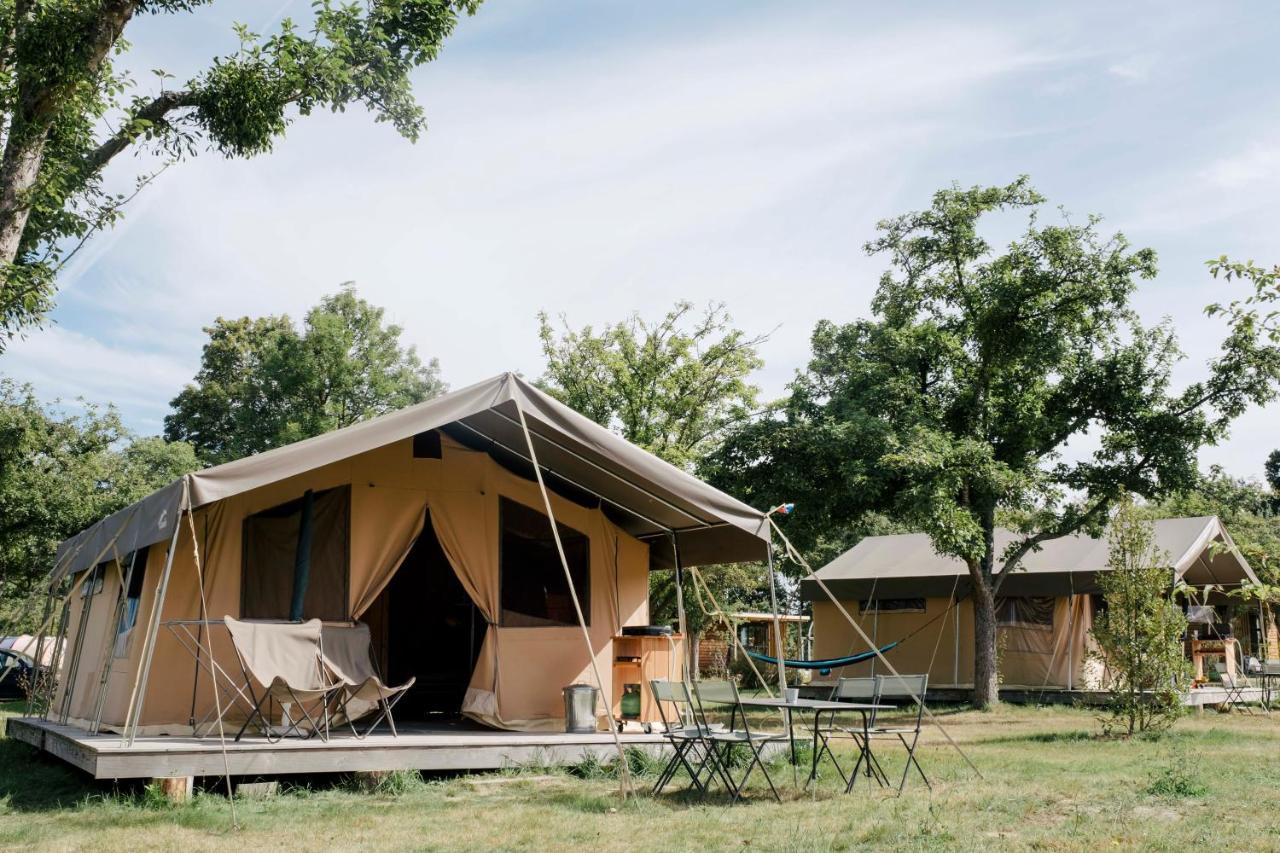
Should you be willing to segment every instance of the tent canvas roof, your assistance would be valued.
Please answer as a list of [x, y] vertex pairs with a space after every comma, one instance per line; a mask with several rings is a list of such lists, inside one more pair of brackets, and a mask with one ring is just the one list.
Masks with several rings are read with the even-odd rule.
[[113, 546], [122, 555], [136, 548], [168, 539], [183, 507], [184, 480], [189, 508], [196, 508], [435, 429], [447, 428], [463, 441], [527, 463], [527, 448], [517, 415], [523, 409], [547, 483], [587, 491], [616, 513], [617, 522], [632, 535], [649, 540], [655, 564], [670, 563], [669, 530], [676, 533], [682, 562], [689, 565], [764, 559], [768, 543], [763, 514], [619, 437], [562, 404], [514, 374], [508, 373], [355, 425], [188, 475], [62, 542], [57, 552], [53, 582], [109, 557]]
[[[958, 584], [961, 594], [967, 590], [968, 569], [961, 560], [936, 553], [926, 533], [869, 536], [815, 573], [838, 594], [867, 596], [874, 586], [877, 596], [946, 595]], [[1190, 583], [1199, 585], [1215, 583], [1230, 585], [1257, 579], [1216, 516], [1161, 519], [1153, 522], [1155, 547], [1169, 559], [1169, 567]], [[1109, 547], [1106, 539], [1077, 534], [1044, 541], [1039, 550], [1024, 557], [1020, 568], [1006, 579], [1001, 591], [1010, 594], [1059, 594], [1092, 591], [1094, 574], [1107, 570]], [[996, 553], [1002, 552], [1019, 534], [998, 528], [995, 539]], [[825, 600], [825, 596], [813, 581], [805, 581], [803, 593], [807, 600]], [[1209, 547], [1215, 540], [1229, 546], [1214, 554]]]

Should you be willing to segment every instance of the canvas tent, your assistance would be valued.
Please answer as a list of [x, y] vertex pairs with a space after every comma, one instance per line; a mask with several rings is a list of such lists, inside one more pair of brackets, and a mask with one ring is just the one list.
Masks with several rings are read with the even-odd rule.
[[[763, 559], [768, 545], [763, 515], [634, 446], [508, 373], [421, 404], [305, 441], [189, 475], [61, 543], [50, 587], [61, 598], [66, 652], [50, 713], [72, 724], [153, 733], [184, 732], [208, 713], [214, 695], [190, 656], [160, 625], [198, 617], [203, 593], [209, 616], [351, 620], [398, 612], [401, 622], [414, 619], [413, 602], [390, 594], [406, 562], [441, 563], [477, 615], [479, 638], [461, 711], [492, 725], [519, 730], [559, 726], [562, 686], [586, 679], [591, 669], [581, 633], [552, 574], [540, 581], [521, 567], [546, 567], [548, 542], [538, 540], [538, 528], [550, 532], [520, 421], [524, 416], [582, 595], [593, 653], [605, 682], [610, 678], [613, 639], [624, 626], [648, 622], [647, 573], [651, 568]], [[302, 585], [295, 550], [303, 524], [315, 530]], [[209, 630], [217, 661], [233, 660], [225, 635]], [[417, 595], [426, 603], [434, 592], [420, 586]], [[197, 583], [197, 554], [205, 586]]]
[[[967, 566], [957, 559], [937, 554], [925, 533], [867, 537], [816, 573], [878, 645], [902, 640], [886, 657], [902, 673], [930, 673], [930, 687], [971, 687], [973, 678], [974, 625]], [[1106, 539], [1075, 535], [1044, 541], [1040, 550], [1026, 556], [1021, 567], [1003, 581], [997, 608], [1001, 654], [1001, 682], [1004, 687], [1083, 689], [1097, 687], [1103, 673], [1088, 657], [1093, 614], [1099, 605], [1097, 575], [1107, 570], [1108, 546]], [[1211, 516], [1154, 521], [1155, 547], [1168, 558], [1171, 575], [1198, 587], [1213, 585], [1229, 589], [1257, 579], [1219, 519]], [[802, 598], [813, 603], [814, 659], [835, 658], [862, 650], [865, 645], [814, 580], [802, 581]], [[878, 665], [873, 660], [835, 670], [829, 678], [866, 674]], [[998, 553], [1014, 541], [1014, 532], [997, 530], [995, 546]]]

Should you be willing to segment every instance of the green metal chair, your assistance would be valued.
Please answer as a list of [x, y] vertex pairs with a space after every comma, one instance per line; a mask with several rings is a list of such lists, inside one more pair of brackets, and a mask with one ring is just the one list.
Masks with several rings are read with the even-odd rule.
[[[663, 680], [652, 680], [649, 685], [656, 703], [663, 728], [663, 734], [673, 749], [673, 754], [660, 775], [652, 791], [653, 795], [658, 795], [683, 767], [693, 785], [704, 797], [709, 790], [701, 777], [705, 767], [710, 769], [709, 783], [718, 771], [707, 736], [708, 732], [700, 720], [687, 684]], [[668, 718], [668, 708], [673, 709], [672, 718]]]
[[[697, 699], [699, 724], [705, 731], [705, 737], [710, 749], [710, 756], [732, 794], [731, 804], [738, 802], [753, 770], [759, 767], [775, 799], [781, 803], [781, 798], [763, 761], [763, 750], [767, 743], [789, 740], [789, 735], [778, 733], [752, 732], [735, 683], [724, 680], [694, 681], [694, 693]], [[730, 771], [729, 755], [734, 746], [744, 745], [749, 751], [750, 759], [740, 779], [735, 782]], [[730, 708], [729, 722], [723, 730], [708, 725], [707, 706]]]
[[[898, 788], [899, 794], [903, 791], [911, 768], [914, 767], [928, 788], [932, 791], [932, 786], [916, 758], [915, 754], [921, 732], [928, 678], [927, 674], [919, 675], [901, 675], [879, 676], [878, 701], [882, 703], [893, 700], [905, 700], [915, 705], [914, 719], [900, 726], [876, 726], [869, 730], [865, 753], [867, 759], [883, 779], [887, 777], [870, 747], [870, 742], [877, 739], [898, 740], [906, 752], [906, 761]], [[856, 778], [856, 768], [846, 789], [852, 789], [852, 779]]]

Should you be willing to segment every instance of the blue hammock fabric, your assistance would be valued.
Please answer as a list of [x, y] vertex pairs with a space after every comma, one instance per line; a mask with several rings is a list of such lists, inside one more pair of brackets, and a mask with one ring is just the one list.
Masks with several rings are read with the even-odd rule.
[[[832, 669], [858, 663], [875, 657], [878, 652], [874, 650], [867, 651], [844, 657], [819, 660], [784, 659], [785, 666], [789, 668], [806, 669], [818, 669], [823, 676], [829, 674]], [[773, 665], [777, 665], [777, 659], [754, 651], [746, 650], [748, 655], [755, 660]], [[900, 639], [879, 648], [878, 653], [886, 653], [901, 643]]]

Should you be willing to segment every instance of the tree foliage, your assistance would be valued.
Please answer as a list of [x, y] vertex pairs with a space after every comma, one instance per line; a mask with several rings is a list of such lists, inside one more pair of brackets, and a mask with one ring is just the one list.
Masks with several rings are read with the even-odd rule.
[[[756, 406], [759, 392], [749, 376], [763, 364], [756, 349], [768, 336], [750, 336], [735, 327], [723, 304], [710, 306], [699, 316], [690, 302], [680, 302], [658, 322], [648, 322], [637, 314], [597, 331], [591, 326], [571, 330], [563, 317], [560, 331], [553, 327], [546, 313], [539, 315], [539, 334], [547, 366], [537, 385], [583, 415], [675, 465], [691, 470], [718, 443], [727, 427], [749, 416]], [[768, 590], [758, 566], [708, 566], [700, 570], [720, 606], [727, 610], [764, 607], [768, 602]], [[673, 572], [651, 575], [651, 619], [675, 622], [676, 594]], [[695, 634], [707, 624], [713, 604], [704, 596], [695, 596], [692, 582], [684, 589], [688, 630]]]
[[1184, 657], [1181, 638], [1186, 628], [1186, 618], [1172, 596], [1172, 578], [1168, 555], [1156, 550], [1152, 525], [1127, 496], [1119, 499], [1108, 532], [1109, 554], [1108, 571], [1099, 574], [1097, 582], [1107, 606], [1095, 615], [1092, 631], [1110, 679], [1111, 716], [1103, 721], [1105, 731], [1128, 734], [1159, 731], [1172, 725], [1182, 710], [1181, 697], [1189, 682], [1189, 667]]
[[644, 321], [637, 313], [597, 332], [590, 326], [572, 330], [561, 317], [563, 327], [558, 333], [545, 313], [539, 315], [540, 335], [546, 367], [538, 386], [594, 421], [619, 433], [625, 439], [686, 470], [718, 442], [727, 428], [749, 416], [756, 409], [759, 390], [748, 378], [764, 364], [756, 350], [768, 335], [749, 336], [735, 327], [723, 304], [714, 304], [696, 316], [692, 302], [680, 302], [658, 322]]
[[144, 170], [136, 180], [139, 191], [165, 165], [210, 149], [228, 157], [250, 157], [270, 150], [294, 118], [321, 108], [339, 112], [357, 104], [413, 141], [425, 129], [424, 113], [411, 95], [410, 71], [434, 58], [461, 14], [474, 14], [480, 0], [370, 0], [362, 4], [318, 0], [304, 25], [286, 17], [274, 33], [262, 35], [237, 26], [238, 48], [180, 85], [158, 70], [152, 91], [141, 94], [127, 64], [126, 27], [139, 16], [191, 14], [212, 0], [0, 0], [0, 269], [0, 350], [19, 329], [40, 321], [52, 306], [55, 276], [69, 253], [95, 232], [114, 223], [131, 194], [109, 192], [102, 173], [108, 164], [130, 149], [152, 154], [158, 169]]
[[[1043, 198], [1022, 178], [1007, 186], [943, 189], [928, 209], [884, 221], [866, 250], [889, 260], [873, 301], [874, 318], [843, 325], [822, 321], [813, 334], [813, 358], [778, 412], [735, 431], [708, 469], [718, 482], [759, 506], [790, 498], [816, 510], [797, 515], [796, 538], [810, 545], [823, 529], [843, 527], [871, 511], [884, 512], [929, 534], [937, 551], [964, 560], [974, 585], [976, 703], [983, 707], [996, 699], [994, 598], [1004, 578], [1043, 540], [1082, 530], [1098, 533], [1114, 500], [1125, 491], [1155, 499], [1197, 482], [1197, 450], [1224, 438], [1231, 423], [1248, 405], [1272, 400], [1280, 373], [1280, 349], [1252, 323], [1235, 319], [1207, 377], [1180, 390], [1172, 388], [1171, 369], [1182, 356], [1168, 322], [1145, 327], [1128, 303], [1139, 281], [1156, 275], [1156, 257], [1150, 249], [1133, 250], [1122, 235], [1100, 235], [1098, 218], [1042, 222]], [[1026, 229], [998, 253], [979, 230], [990, 215], [1027, 218]], [[998, 517], [1010, 522], [1019, 536], [999, 554], [993, 536]], [[1097, 448], [1083, 453], [1070, 445], [1089, 435]]]
[[169, 440], [190, 442], [206, 465], [221, 463], [336, 429], [434, 397], [446, 390], [435, 358], [424, 365], [413, 347], [400, 344], [401, 327], [384, 323], [384, 311], [359, 298], [349, 283], [339, 293], [326, 297], [308, 313], [300, 331], [287, 316], [217, 320], [204, 331], [209, 335], [196, 376], [171, 402], [172, 413], [165, 418], [165, 435]]
[[168, 443], [157, 437], [137, 437], [125, 428], [115, 410], [85, 406], [81, 414], [66, 414], [39, 404], [32, 389], [0, 377], [0, 614], [11, 629], [32, 628], [30, 620], [39, 616], [24, 611], [24, 606], [50, 569], [58, 542], [199, 466], [192, 448], [184, 443]]

